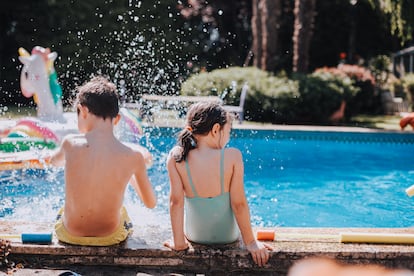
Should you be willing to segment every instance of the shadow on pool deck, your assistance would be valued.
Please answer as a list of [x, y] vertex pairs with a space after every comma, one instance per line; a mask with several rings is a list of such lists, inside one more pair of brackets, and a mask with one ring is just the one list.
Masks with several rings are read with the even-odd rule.
[[[185, 275], [286, 275], [288, 270], [296, 260], [312, 256], [323, 256], [333, 258], [346, 263], [359, 264], [378, 264], [393, 268], [401, 268], [414, 270], [414, 245], [356, 244], [349, 244], [341, 243], [335, 237], [341, 232], [413, 233], [414, 229], [408, 228], [382, 228], [378, 229], [366, 228], [362, 229], [350, 228], [289, 228], [281, 227], [276, 229], [276, 241], [271, 243], [274, 248], [267, 266], [260, 268], [253, 264], [251, 257], [240, 245], [207, 247], [194, 245], [194, 252], [177, 253], [164, 248], [161, 240], [148, 242], [136, 233], [123, 244], [109, 247], [92, 247], [65, 245], [58, 242], [54, 239], [50, 245], [24, 244], [17, 240], [12, 240], [10, 254], [7, 259], [16, 265], [21, 264], [25, 269], [15, 269], [14, 275], [58, 275], [67, 270], [71, 270], [83, 275], [136, 275], [140, 272], [152, 275], [170, 275], [174, 273]], [[13, 233], [23, 228], [32, 233], [50, 231], [51, 225], [39, 223], [13, 222], [2, 222], [0, 226], [0, 234]]]

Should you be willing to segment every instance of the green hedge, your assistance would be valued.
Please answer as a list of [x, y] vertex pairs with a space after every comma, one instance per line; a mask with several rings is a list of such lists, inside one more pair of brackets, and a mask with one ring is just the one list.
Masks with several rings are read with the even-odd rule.
[[[211, 95], [223, 97], [224, 104], [237, 105], [243, 83], [248, 82], [249, 89], [245, 104], [245, 120], [275, 123], [329, 123], [329, 116], [340, 107], [342, 100], [350, 100], [358, 90], [352, 86], [352, 80], [346, 76], [339, 77], [327, 72], [317, 72], [310, 75], [302, 75], [290, 78], [283, 74], [276, 76], [253, 67], [233, 67], [225, 69], [220, 69], [209, 72], [200, 73], [192, 76], [182, 84], [181, 95]], [[234, 83], [236, 83], [236, 89], [234, 89]]]
[[359, 89], [353, 86], [352, 80], [346, 76], [340, 76], [327, 72], [314, 72], [312, 74], [300, 77], [300, 101], [297, 112], [297, 120], [301, 123], [319, 123], [328, 124], [330, 116], [340, 107], [342, 101], [349, 102], [355, 95]]
[[347, 82], [348, 82], [347, 77], [352, 81], [352, 86], [356, 87], [358, 90], [355, 95], [347, 100], [346, 116], [350, 117], [354, 115], [363, 113], [366, 114], [379, 114], [382, 110], [381, 99], [379, 93], [376, 94], [375, 90], [376, 82], [374, 75], [367, 68], [357, 65], [341, 64], [336, 67], [325, 67], [316, 69], [315, 72], [328, 72]]

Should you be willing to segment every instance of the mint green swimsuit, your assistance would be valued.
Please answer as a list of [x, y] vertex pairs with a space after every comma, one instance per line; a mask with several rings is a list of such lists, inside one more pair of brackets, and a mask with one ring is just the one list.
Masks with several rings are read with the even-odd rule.
[[221, 244], [234, 242], [238, 239], [239, 233], [238, 227], [235, 220], [230, 201], [230, 192], [224, 192], [224, 148], [221, 152], [220, 170], [221, 194], [215, 197], [205, 198], [198, 196], [191, 175], [187, 159], [185, 162], [190, 185], [192, 189], [194, 196], [193, 198], [185, 197], [186, 210], [185, 215], [185, 231], [187, 239], [194, 242], [204, 244]]

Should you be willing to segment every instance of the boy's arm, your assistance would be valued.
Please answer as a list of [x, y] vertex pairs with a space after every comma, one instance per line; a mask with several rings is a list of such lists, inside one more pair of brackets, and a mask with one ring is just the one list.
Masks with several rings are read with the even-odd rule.
[[183, 185], [180, 177], [176, 167], [176, 162], [173, 157], [171, 152], [167, 160], [167, 168], [170, 181], [170, 216], [174, 243], [168, 246], [175, 250], [183, 250], [188, 248], [184, 233], [184, 194]]
[[68, 146], [68, 142], [69, 143], [67, 138], [64, 138], [60, 146], [55, 150], [52, 153], [48, 158], [49, 159], [49, 163], [54, 166], [64, 166], [65, 162], [65, 153], [64, 149]]
[[130, 178], [130, 183], [133, 187], [143, 202], [146, 207], [150, 208], [154, 208], [156, 205], [156, 197], [149, 179], [147, 173], [145, 161], [143, 155], [139, 152], [135, 152], [136, 157], [135, 160], [135, 171], [134, 175]]

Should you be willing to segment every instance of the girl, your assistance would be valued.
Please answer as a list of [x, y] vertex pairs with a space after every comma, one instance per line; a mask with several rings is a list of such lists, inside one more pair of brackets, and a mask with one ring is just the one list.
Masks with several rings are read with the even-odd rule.
[[[244, 174], [242, 154], [237, 148], [224, 148], [230, 139], [231, 121], [230, 115], [220, 105], [212, 103], [197, 103], [190, 107], [187, 117], [187, 125], [180, 133], [178, 137], [178, 145], [171, 150], [167, 162], [167, 167], [171, 185], [170, 196], [170, 213], [173, 236], [173, 242], [166, 242], [164, 245], [174, 250], [186, 250], [188, 246], [187, 239], [192, 242], [204, 244], [223, 244], [235, 242], [238, 238], [240, 230], [244, 244], [252, 256], [255, 263], [262, 267], [268, 260], [271, 247], [255, 240], [251, 226], [249, 210], [244, 190], [243, 176]], [[184, 221], [184, 205], [186, 217]]]

